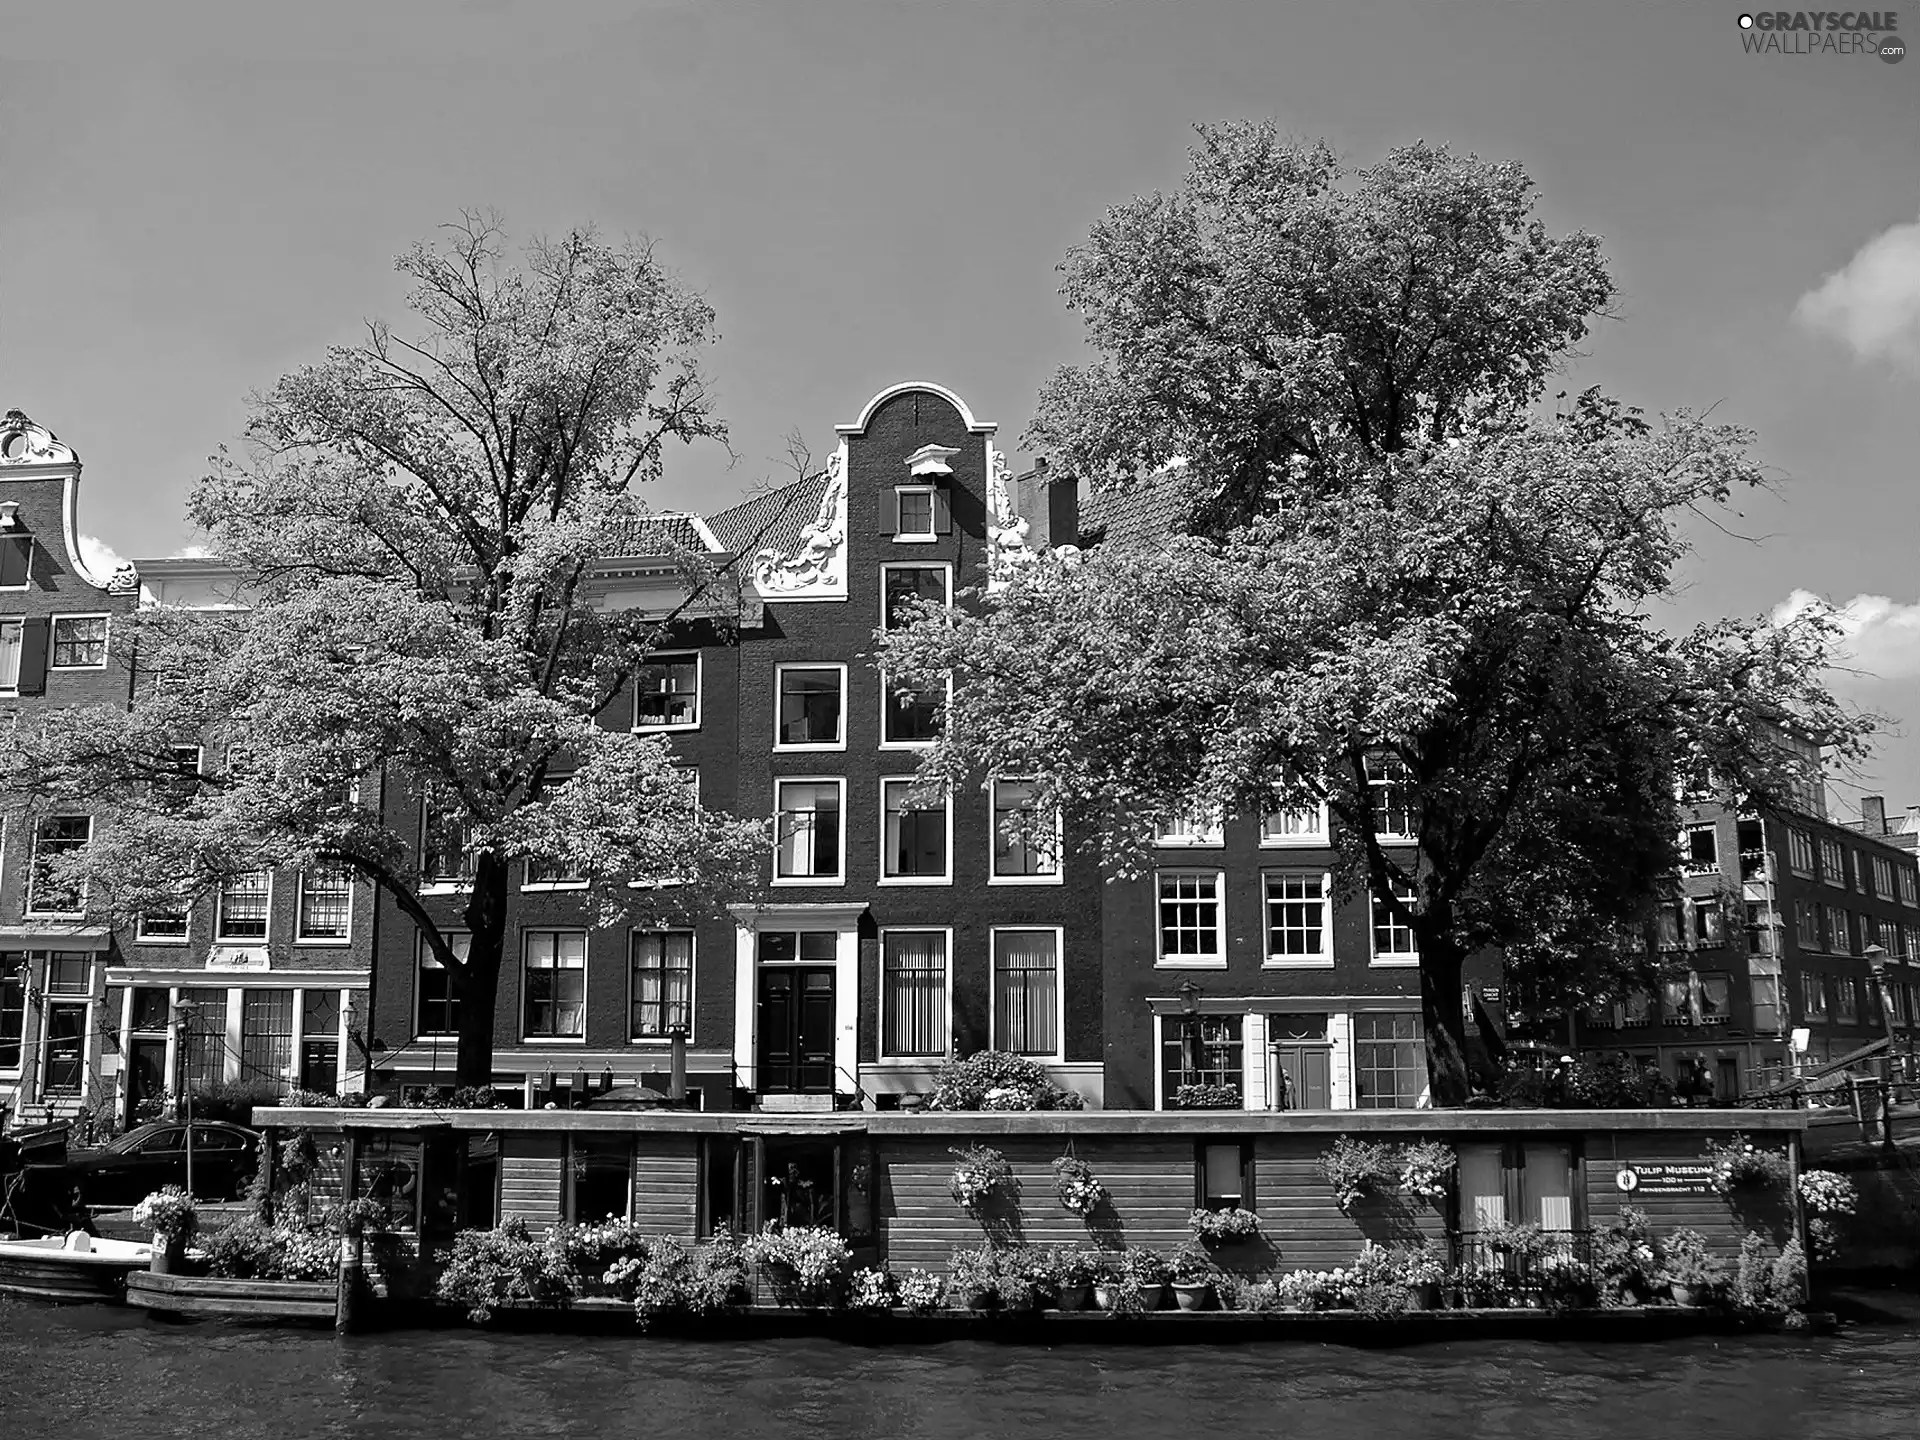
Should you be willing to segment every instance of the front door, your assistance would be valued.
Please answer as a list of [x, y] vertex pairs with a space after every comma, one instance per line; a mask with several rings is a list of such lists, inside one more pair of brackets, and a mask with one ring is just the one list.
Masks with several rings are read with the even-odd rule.
[[831, 1093], [834, 1088], [835, 999], [832, 967], [784, 966], [761, 969], [757, 1026], [757, 1084], [762, 1093]]
[[166, 1058], [167, 1043], [164, 1038], [132, 1039], [129, 1049], [127, 1097], [129, 1126], [151, 1117], [141, 1108], [148, 1103], [162, 1101], [167, 1093]]
[[1330, 1050], [1324, 1046], [1282, 1045], [1276, 1048], [1278, 1078], [1281, 1084], [1281, 1092], [1276, 1098], [1275, 1108], [1293, 1110], [1317, 1110], [1330, 1108]]

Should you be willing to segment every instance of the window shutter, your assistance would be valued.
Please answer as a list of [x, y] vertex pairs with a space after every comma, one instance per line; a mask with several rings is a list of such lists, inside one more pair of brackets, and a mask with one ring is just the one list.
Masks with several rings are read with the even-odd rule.
[[936, 485], [932, 496], [934, 517], [934, 529], [936, 534], [946, 534], [951, 532], [952, 528], [950, 493], [945, 485]]
[[51, 618], [46, 616], [27, 617], [23, 623], [17, 694], [24, 696], [36, 696], [45, 694], [51, 624]]
[[899, 494], [897, 490], [890, 488], [881, 492], [880, 534], [885, 535], [893, 535], [898, 533], [900, 526], [900, 511]]
[[28, 584], [32, 543], [30, 536], [0, 536], [0, 588], [20, 588]]

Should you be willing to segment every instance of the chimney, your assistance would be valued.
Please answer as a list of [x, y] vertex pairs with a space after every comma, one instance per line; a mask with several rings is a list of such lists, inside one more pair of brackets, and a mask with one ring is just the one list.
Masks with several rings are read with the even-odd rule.
[[1920, 805], [1908, 805], [1905, 810], [1905, 817], [1896, 833], [1909, 834], [1920, 834]]
[[1035, 460], [1032, 470], [1014, 480], [1012, 498], [1015, 512], [1028, 521], [1027, 541], [1035, 550], [1079, 543], [1078, 486], [1050, 474], [1047, 460], [1043, 457]]
[[1887, 833], [1884, 796], [1864, 796], [1860, 802], [1865, 832], [1876, 835], [1882, 835]]

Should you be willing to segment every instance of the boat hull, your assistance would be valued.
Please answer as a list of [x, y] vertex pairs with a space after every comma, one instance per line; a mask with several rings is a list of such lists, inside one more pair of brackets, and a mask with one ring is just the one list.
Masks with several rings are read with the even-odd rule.
[[128, 1274], [147, 1269], [151, 1262], [150, 1247], [93, 1241], [99, 1248], [72, 1250], [42, 1242], [0, 1241], [0, 1293], [64, 1303], [122, 1303]]

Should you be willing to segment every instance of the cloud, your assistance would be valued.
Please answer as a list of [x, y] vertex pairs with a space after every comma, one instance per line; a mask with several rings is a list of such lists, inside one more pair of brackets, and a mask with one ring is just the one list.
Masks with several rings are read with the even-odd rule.
[[125, 560], [113, 548], [93, 535], [81, 534], [78, 538], [79, 557], [88, 571], [101, 580], [108, 579]]
[[1869, 241], [1840, 269], [1799, 300], [1794, 314], [1802, 324], [1840, 339], [1861, 359], [1890, 359], [1920, 370], [1920, 218], [1911, 223], [1897, 224]]
[[1902, 680], [1920, 677], [1920, 602], [1905, 605], [1886, 596], [1862, 594], [1836, 606], [1803, 589], [1796, 589], [1772, 611], [1773, 624], [1782, 625], [1806, 613], [1827, 612], [1842, 632], [1842, 642], [1836, 657], [1842, 664], [1881, 680]]

